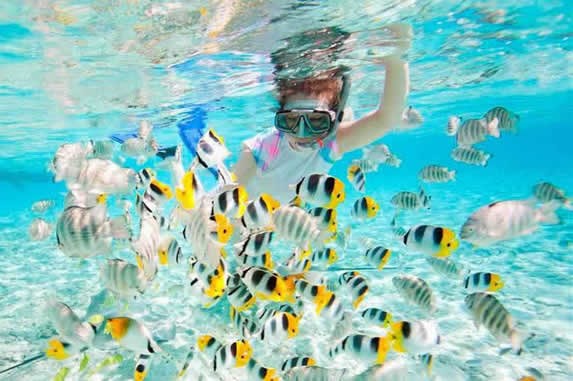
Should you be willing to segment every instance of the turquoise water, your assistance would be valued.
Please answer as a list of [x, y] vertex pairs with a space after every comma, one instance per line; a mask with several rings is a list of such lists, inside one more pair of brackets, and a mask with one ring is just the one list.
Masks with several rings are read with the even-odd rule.
[[[0, 182], [5, 196], [0, 206], [0, 248], [4, 262], [0, 285], [0, 370], [43, 351], [55, 331], [41, 310], [46, 299], [55, 294], [82, 316], [94, 295], [103, 290], [98, 272], [102, 257], [79, 262], [66, 257], [57, 248], [54, 233], [46, 241], [30, 242], [27, 227], [36, 216], [29, 208], [35, 200], [56, 199], [56, 206], [42, 217], [54, 224], [63, 206], [64, 183], [54, 183], [46, 167], [60, 143], [106, 138], [112, 133], [132, 130], [139, 119], [151, 120], [158, 143], [167, 146], [179, 143], [176, 125], [190, 108], [200, 105], [208, 112], [207, 124], [223, 136], [232, 155], [227, 164], [232, 165], [237, 159], [241, 141], [271, 126], [276, 105], [273, 98], [271, 52], [282, 44], [281, 39], [311, 28], [337, 26], [355, 34], [351, 45], [341, 58], [351, 69], [352, 87], [349, 104], [358, 118], [376, 106], [383, 83], [383, 69], [375, 60], [389, 51], [375, 43], [385, 36], [382, 26], [394, 21], [411, 22], [415, 34], [410, 54], [411, 92], [407, 101], [423, 114], [424, 123], [415, 130], [390, 134], [381, 140], [404, 162], [397, 168], [386, 166], [367, 176], [367, 194], [378, 201], [382, 210], [375, 220], [354, 226], [352, 246], [341, 256], [336, 268], [365, 267], [361, 237], [368, 236], [394, 250], [395, 255], [383, 271], [362, 270], [372, 288], [362, 305], [382, 307], [402, 319], [420, 319], [428, 316], [403, 301], [392, 286], [392, 276], [406, 272], [424, 278], [436, 292], [442, 344], [437, 351], [432, 377], [439, 380], [516, 380], [537, 370], [548, 380], [565, 380], [573, 378], [573, 313], [572, 280], [573, 219], [569, 210], [558, 210], [562, 224], [542, 227], [537, 232], [474, 251], [465, 241], [451, 258], [473, 270], [499, 272], [507, 284], [497, 296], [514, 317], [525, 338], [534, 333], [520, 356], [499, 353], [501, 346], [483, 328], [477, 332], [463, 306], [464, 291], [460, 285], [433, 272], [421, 254], [412, 253], [395, 240], [389, 224], [394, 212], [390, 200], [398, 191], [418, 189], [417, 172], [426, 164], [441, 164], [457, 171], [456, 182], [424, 186], [432, 198], [432, 210], [405, 213], [400, 222], [406, 227], [424, 223], [448, 226], [457, 231], [474, 210], [493, 201], [530, 198], [534, 184], [548, 180], [573, 195], [573, 157], [570, 153], [573, 103], [571, 6], [567, 1], [527, 2], [419, 1], [389, 2], [367, 1], [359, 8], [347, 1], [319, 2], [241, 1], [219, 3], [136, 1], [66, 1], [58, 2], [29, 1], [0, 4]], [[197, 334], [212, 333], [228, 342], [237, 337], [229, 325], [225, 303], [206, 311], [179, 296], [176, 287], [184, 282], [186, 268], [161, 268], [157, 279], [141, 301], [130, 303], [129, 315], [141, 319], [156, 334], [170, 336], [165, 348], [181, 362]], [[444, 134], [448, 116], [479, 117], [493, 106], [503, 106], [520, 115], [519, 132], [481, 143], [479, 148], [493, 155], [486, 168], [455, 163], [449, 155], [456, 142]], [[265, 366], [279, 368], [285, 359], [299, 353], [315, 356], [323, 367], [366, 369], [363, 365], [325, 358], [330, 342], [318, 335], [311, 319], [303, 320], [299, 337], [278, 353], [256, 345], [254, 357]], [[79, 358], [60, 363], [44, 359], [0, 376], [12, 380], [50, 380], [63, 365], [72, 369], [68, 379], [87, 379], [77, 373]], [[91, 378], [120, 380], [132, 378], [135, 354], [114, 346], [108, 351], [90, 350], [90, 368], [113, 353], [121, 353], [125, 359], [117, 368], [107, 369]], [[362, 153], [358, 151], [347, 154], [330, 172], [347, 183], [347, 200], [339, 209], [339, 226], [349, 225], [351, 202], [361, 196], [345, 181], [347, 166]], [[156, 359], [148, 376], [149, 381], [173, 378], [172, 366]], [[410, 379], [423, 379], [417, 360], [407, 355]], [[281, 243], [272, 248], [275, 262], [287, 257], [291, 247]], [[118, 248], [114, 254], [132, 261], [129, 250]], [[230, 14], [224, 29], [216, 20]], [[167, 180], [169, 175], [160, 171], [159, 178]], [[175, 338], [164, 333], [176, 329]]]

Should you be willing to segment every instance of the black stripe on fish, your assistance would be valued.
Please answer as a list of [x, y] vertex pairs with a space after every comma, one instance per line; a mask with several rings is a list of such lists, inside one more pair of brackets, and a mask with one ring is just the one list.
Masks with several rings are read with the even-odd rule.
[[367, 203], [367, 199], [364, 197], [362, 197], [360, 203], [360, 207], [362, 211], [366, 211], [368, 208]]
[[436, 227], [433, 232], [433, 240], [435, 244], [439, 244], [442, 242], [443, 236], [444, 235], [443, 228], [439, 227]]
[[231, 353], [233, 357], [236, 357], [237, 353], [237, 346], [236, 342], [233, 342], [230, 347]]
[[405, 321], [404, 321], [401, 328], [402, 334], [404, 338], [408, 338], [410, 336], [411, 332], [411, 326], [409, 322]]
[[228, 205], [227, 200], [227, 194], [225, 193], [221, 193], [218, 197], [218, 204], [220, 209], [224, 214], [227, 210]]
[[491, 281], [491, 274], [489, 273], [485, 273], [484, 275], [484, 279], [485, 285], [490, 285]]
[[318, 174], [313, 174], [309, 176], [308, 181], [308, 189], [309, 194], [314, 195], [317, 191], [321, 176]]
[[373, 353], [377, 353], [380, 343], [380, 339], [379, 337], [375, 337], [370, 340], [370, 348]]
[[427, 228], [427, 225], [422, 225], [417, 227], [414, 233], [414, 237], [415, 241], [419, 243], [420, 242], [423, 240], [424, 235]]
[[328, 176], [325, 182], [325, 191], [328, 196], [332, 196], [335, 184], [335, 179], [333, 178], [334, 177]]
[[266, 289], [269, 291], [274, 291], [277, 285], [277, 280], [276, 276], [270, 276], [268, 280], [266, 285]]

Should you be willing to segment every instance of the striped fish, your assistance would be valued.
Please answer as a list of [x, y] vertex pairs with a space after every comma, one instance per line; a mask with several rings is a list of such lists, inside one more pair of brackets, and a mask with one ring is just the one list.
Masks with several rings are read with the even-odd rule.
[[411, 275], [400, 275], [392, 278], [392, 282], [395, 287], [403, 298], [408, 301], [431, 313], [433, 313], [436, 309], [436, 302], [434, 294], [429, 285], [421, 278]]
[[56, 201], [52, 200], [39, 200], [41, 201], [34, 202], [31, 207], [31, 210], [36, 213], [43, 213], [54, 206]]
[[331, 247], [313, 251], [310, 259], [312, 263], [313, 268], [315, 267], [322, 268], [326, 268], [332, 265], [336, 262], [338, 258], [337, 253], [335, 249]]
[[388, 249], [381, 246], [375, 246], [375, 247], [368, 248], [364, 254], [365, 259], [370, 265], [375, 266], [378, 270], [382, 270], [389, 260], [391, 256], [391, 250]]
[[243, 340], [239, 340], [230, 344], [224, 345], [219, 348], [215, 354], [213, 361], [213, 370], [216, 372], [220, 372], [221, 370], [233, 368], [240, 368], [247, 365], [252, 356], [253, 349], [247, 341]]
[[360, 168], [363, 173], [377, 172], [379, 167], [379, 163], [375, 161], [367, 159], [358, 159], [353, 161], [352, 160], [351, 165], [356, 165]]
[[143, 294], [148, 285], [148, 281], [143, 271], [135, 265], [129, 263], [120, 259], [109, 259], [102, 267], [100, 271], [100, 276], [102, 280], [104, 287], [120, 298], [133, 298]]
[[363, 172], [358, 164], [352, 164], [348, 167], [347, 176], [349, 181], [357, 191], [362, 193], [365, 191], [366, 181], [365, 173]]
[[500, 341], [510, 341], [514, 350], [517, 354], [521, 354], [521, 340], [517, 331], [511, 315], [502, 304], [494, 295], [488, 293], [479, 292], [466, 295], [464, 302], [472, 317], [476, 326], [482, 325], [486, 327], [493, 336]]
[[435, 347], [441, 343], [441, 337], [439, 333], [437, 323], [433, 321], [399, 321], [391, 324], [391, 331], [390, 335], [393, 339], [393, 349], [398, 352], [406, 352], [414, 354], [424, 354], [430, 352], [435, 349]]
[[279, 302], [286, 301], [294, 301], [294, 294], [289, 290], [285, 281], [280, 275], [262, 267], [249, 267], [240, 272], [241, 280], [257, 298]]
[[223, 190], [215, 196], [212, 202], [213, 204], [212, 214], [222, 214], [230, 218], [240, 218], [244, 215], [248, 199], [248, 195], [245, 188], [242, 186], [237, 185], [232, 187], [232, 189]]
[[299, 330], [299, 323], [302, 316], [300, 315], [296, 315], [286, 312], [278, 312], [265, 322], [260, 332], [260, 340], [266, 343], [272, 343], [273, 345], [280, 344], [287, 340], [295, 338], [298, 334]]
[[270, 195], [263, 193], [256, 199], [251, 201], [247, 204], [245, 213], [241, 218], [241, 224], [247, 229], [251, 231], [263, 228], [268, 228], [272, 226], [272, 214], [280, 207], [280, 203]]
[[463, 285], [465, 289], [471, 292], [479, 291], [486, 292], [496, 292], [503, 288], [504, 283], [500, 275], [498, 274], [486, 272], [476, 272], [468, 275], [464, 280]]
[[299, 357], [295, 357], [285, 360], [287, 361], [284, 361], [281, 367], [281, 371], [284, 372], [288, 371], [294, 368], [303, 367], [311, 367], [316, 365], [316, 361], [312, 358], [311, 357], [307, 357], [297, 356]]
[[267, 249], [267, 251], [260, 255], [252, 255], [245, 253], [241, 255], [236, 256], [237, 263], [241, 266], [255, 266], [264, 267], [270, 270], [274, 269], [273, 268], [273, 262], [271, 253]]
[[503, 107], [498, 106], [491, 109], [486, 112], [483, 117], [487, 123], [491, 123], [495, 119], [497, 120], [499, 129], [504, 131], [517, 132], [517, 124], [519, 123], [520, 119], [519, 115], [516, 114]]
[[457, 147], [452, 151], [451, 156], [455, 161], [462, 162], [468, 164], [482, 166], [486, 166], [488, 162], [492, 155], [483, 151], [476, 149], [472, 147]]
[[282, 379], [276, 375], [276, 370], [272, 368], [268, 368], [261, 365], [253, 358], [251, 358], [246, 366], [247, 375], [249, 380], [277, 381]]
[[435, 165], [428, 165], [421, 169], [418, 175], [419, 180], [428, 183], [442, 183], [451, 181], [455, 180], [455, 170], [450, 170], [446, 167]]
[[311, 216], [304, 210], [295, 206], [281, 206], [275, 213], [273, 216], [273, 220], [276, 234], [288, 241], [294, 242], [298, 246], [303, 248], [306, 247], [311, 243], [315, 244], [321, 233], [318, 228], [316, 219]]
[[426, 257], [426, 260], [435, 271], [439, 274], [447, 278], [460, 279], [464, 275], [464, 271], [463, 267], [459, 265], [455, 262], [448, 258]]
[[537, 183], [533, 188], [533, 193], [536, 199], [543, 203], [554, 202], [552, 201], [558, 202], [564, 206], [567, 209], [571, 210], [573, 207], [571, 200], [566, 195], [564, 191], [553, 184], [548, 182]]
[[230, 305], [240, 312], [245, 311], [252, 307], [256, 301], [255, 296], [251, 293], [249, 289], [242, 281], [239, 274], [235, 274], [227, 279], [227, 291], [226, 295]]
[[237, 257], [247, 254], [248, 255], [259, 256], [263, 254], [268, 251], [269, 247], [273, 240], [274, 232], [269, 230], [257, 231], [259, 232], [250, 233], [246, 238], [239, 242], [234, 245], [235, 253]]
[[389, 326], [392, 320], [392, 314], [388, 312], [378, 308], [367, 308], [360, 313], [361, 317], [368, 322], [385, 328]]
[[138, 266], [143, 270], [146, 277], [149, 281], [153, 280], [157, 274], [158, 270], [158, 255], [160, 239], [160, 225], [152, 214], [146, 212], [141, 216], [140, 227], [140, 231], [137, 240], [132, 242], [132, 248], [136, 255]]
[[425, 193], [422, 188], [419, 193], [410, 192], [406, 191], [400, 192], [396, 194], [392, 197], [391, 202], [397, 209], [406, 210], [415, 210], [424, 208], [426, 209], [430, 209], [430, 205], [431, 197]]
[[315, 173], [304, 177], [296, 184], [295, 189], [296, 194], [303, 202], [322, 207], [331, 208], [335, 208], [345, 200], [345, 187], [343, 182], [336, 178], [327, 174]]
[[496, 118], [488, 122], [484, 119], [466, 119], [458, 129], [456, 135], [458, 146], [470, 146], [485, 141], [488, 135], [499, 139], [500, 133], [498, 127], [498, 122]]
[[56, 238], [59, 249], [66, 255], [72, 257], [86, 258], [101, 254], [107, 254], [111, 253], [112, 243], [113, 239], [129, 239], [132, 234], [128, 225], [128, 220], [126, 216], [120, 216], [110, 220], [107, 215], [107, 209], [104, 196], [96, 206], [89, 208], [74, 206], [66, 208], [59, 218], [56, 225]]
[[43, 240], [47, 238], [51, 235], [53, 229], [51, 225], [45, 220], [40, 218], [36, 218], [31, 222], [29, 227], [28, 232], [29, 237], [34, 241], [39, 241]]
[[259, 327], [256, 321], [249, 318], [243, 313], [239, 312], [235, 308], [231, 306], [230, 311], [230, 316], [233, 326], [243, 338], [249, 338], [253, 335], [258, 331], [259, 331]]
[[330, 358], [333, 358], [338, 355], [344, 353], [351, 355], [353, 358], [370, 363], [379, 364], [385, 363], [384, 362], [391, 345], [390, 341], [388, 337], [372, 337], [360, 334], [354, 334], [346, 337], [336, 346], [329, 351]]
[[371, 219], [375, 217], [378, 213], [380, 209], [379, 205], [373, 198], [368, 196], [364, 196], [354, 202], [353, 207], [351, 211], [351, 216], [356, 219], [360, 220]]
[[364, 299], [369, 290], [369, 287], [365, 278], [361, 274], [356, 271], [342, 273], [339, 278], [339, 284], [346, 287], [349, 290], [353, 300], [352, 305], [356, 310]]
[[325, 285], [314, 285], [310, 283], [303, 279], [300, 279], [295, 282], [295, 286], [296, 292], [304, 301], [312, 303], [315, 305], [315, 311], [317, 315], [320, 315], [322, 311], [326, 304], [330, 301], [331, 297], [331, 292], [327, 289]]
[[417, 225], [408, 230], [402, 238], [403, 242], [409, 249], [427, 254], [433, 256], [441, 258], [448, 256], [459, 247], [459, 242], [454, 232], [450, 229], [443, 227], [428, 225]]

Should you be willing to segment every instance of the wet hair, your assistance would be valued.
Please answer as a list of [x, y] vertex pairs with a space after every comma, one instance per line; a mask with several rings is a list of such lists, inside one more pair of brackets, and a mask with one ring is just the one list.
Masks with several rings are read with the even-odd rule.
[[283, 40], [285, 45], [271, 54], [271, 62], [273, 63], [276, 89], [279, 106], [283, 108], [288, 99], [294, 95], [299, 94], [319, 99], [327, 104], [332, 110], [338, 106], [343, 85], [343, 75], [346, 69], [334, 63], [344, 50], [344, 45], [350, 34], [337, 26], [310, 30], [300, 33]]
[[334, 109], [338, 107], [343, 83], [342, 75], [343, 71], [337, 68], [313, 77], [293, 80], [291, 79], [280, 79], [276, 81], [277, 96], [281, 109], [293, 95], [302, 94], [302, 95], [315, 98], [327, 104], [330, 109]]

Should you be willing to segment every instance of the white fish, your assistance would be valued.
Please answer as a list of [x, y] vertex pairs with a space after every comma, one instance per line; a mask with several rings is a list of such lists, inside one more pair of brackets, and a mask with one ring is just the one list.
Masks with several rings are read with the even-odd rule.
[[142, 180], [136, 171], [129, 168], [124, 168], [109, 160], [95, 159], [90, 159], [75, 163], [78, 171], [73, 174], [76, 176], [70, 176], [63, 179], [67, 182], [68, 188], [73, 190], [80, 189], [85, 191], [96, 190], [103, 193], [116, 194], [128, 194], [141, 184]]
[[150, 281], [154, 279], [158, 270], [158, 256], [160, 236], [160, 227], [158, 222], [152, 214], [148, 213], [142, 213], [140, 224], [140, 230], [138, 238], [131, 245], [137, 257], [138, 265], [144, 272], [146, 279]]
[[413, 303], [423, 309], [432, 313], [436, 310], [436, 300], [432, 290], [426, 281], [418, 277], [411, 275], [400, 275], [392, 278], [392, 282], [402, 297], [408, 301]]
[[491, 109], [485, 113], [483, 117], [487, 122], [491, 122], [492, 120], [497, 119], [498, 121], [498, 126], [500, 130], [515, 132], [517, 131], [517, 125], [520, 120], [520, 116], [512, 112], [503, 107], [498, 106]]
[[386, 161], [385, 164], [396, 168], [400, 167], [402, 160], [397, 157], [396, 155], [392, 154], [390, 154], [390, 155]]
[[302, 248], [306, 248], [311, 242], [315, 247], [320, 247], [321, 243], [317, 241], [322, 232], [318, 228], [316, 219], [304, 210], [298, 207], [285, 205], [280, 207], [273, 215], [273, 221], [275, 228], [275, 232], [284, 239], [295, 243]]
[[74, 206], [66, 208], [59, 218], [56, 225], [56, 236], [59, 249], [65, 254], [72, 257], [86, 258], [99, 254], [107, 254], [111, 252], [112, 239], [116, 238], [121, 239], [130, 239], [131, 233], [126, 216], [120, 216], [110, 220], [107, 214], [107, 208], [105, 204], [105, 196], [101, 197], [97, 206], [89, 208], [85, 208]]
[[435, 271], [441, 275], [447, 278], [458, 279], [462, 278], [466, 272], [463, 267], [458, 264], [452, 260], [448, 258], [426, 257], [426, 260]]
[[499, 139], [500, 133], [498, 127], [498, 122], [496, 118], [488, 123], [485, 119], [467, 119], [462, 124], [457, 131], [456, 135], [458, 146], [468, 146], [485, 141], [485, 138], [489, 135]]
[[486, 166], [488, 162], [492, 155], [483, 151], [476, 149], [472, 147], [456, 147], [451, 153], [451, 157], [456, 161], [465, 163], [473, 165]]
[[53, 325], [61, 339], [66, 342], [80, 347], [84, 347], [91, 344], [95, 335], [95, 326], [93, 326], [88, 322], [83, 322], [70, 307], [66, 304], [51, 298], [47, 302], [44, 311], [45, 315]]
[[48, 222], [41, 218], [37, 218], [32, 221], [29, 227], [28, 232], [31, 239], [35, 241], [40, 241], [45, 239], [51, 235], [53, 228]]
[[31, 210], [36, 213], [43, 213], [50, 209], [55, 205], [55, 201], [53, 200], [39, 200], [41, 201], [34, 202], [31, 207]]
[[560, 222], [558, 217], [555, 213], [555, 209], [559, 206], [558, 203], [553, 202], [546, 204], [539, 208], [536, 208], [533, 202], [526, 200], [510, 200], [508, 201], [495, 202], [480, 208], [469, 217], [463, 225], [461, 229], [460, 237], [465, 240], [477, 246], [487, 246], [497, 242], [533, 233], [538, 228], [540, 224], [557, 224]]
[[424, 208], [426, 209], [430, 209], [431, 196], [427, 195], [423, 189], [420, 189], [420, 192], [418, 193], [403, 191], [396, 194], [392, 197], [391, 202], [397, 209], [408, 210], [415, 210]]
[[363, 148], [363, 154], [362, 159], [369, 160], [376, 163], [385, 163], [388, 158], [390, 157], [391, 153], [387, 145], [383, 144], [379, 144]]
[[181, 247], [175, 237], [168, 235], [162, 235], [158, 248], [158, 253], [159, 263], [162, 265], [179, 265], [183, 264], [184, 258]]
[[472, 316], [476, 329], [481, 325], [486, 327], [492, 335], [500, 341], [510, 341], [514, 350], [518, 355], [521, 351], [521, 340], [511, 316], [505, 308], [494, 295], [482, 292], [477, 292], [466, 296], [464, 301], [467, 308]]
[[419, 180], [429, 183], [442, 183], [451, 181], [455, 180], [456, 170], [450, 170], [446, 167], [435, 165], [427, 165], [420, 170], [418, 174]]
[[461, 121], [461, 117], [454, 116], [450, 116], [448, 119], [448, 125], [447, 123], [446, 134], [449, 136], [455, 136], [459, 128]]
[[410, 127], [420, 125], [424, 120], [420, 112], [412, 107], [413, 106], [410, 106], [404, 110], [402, 114], [402, 124], [407, 127]]
[[393, 348], [398, 352], [406, 352], [414, 354], [420, 354], [431, 353], [441, 341], [437, 321], [421, 320], [419, 321], [400, 321], [391, 324], [391, 335], [394, 339]]
[[115, 295], [120, 298], [127, 299], [136, 297], [144, 293], [148, 285], [148, 282], [144, 273], [139, 267], [135, 265], [120, 259], [108, 259], [103, 265], [100, 270], [100, 277], [105, 288], [112, 292]]
[[537, 183], [533, 188], [533, 193], [535, 198], [542, 203], [546, 203], [555, 201], [562, 205], [565, 208], [570, 210], [573, 209], [572, 200], [566, 196], [564, 191], [553, 184], [548, 182]]

